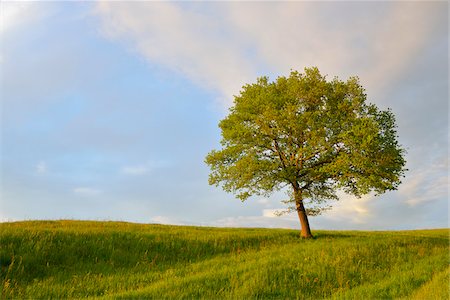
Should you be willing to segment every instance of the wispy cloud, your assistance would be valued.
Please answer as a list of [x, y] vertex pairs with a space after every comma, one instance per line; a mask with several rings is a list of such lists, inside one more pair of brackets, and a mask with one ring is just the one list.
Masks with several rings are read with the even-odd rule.
[[158, 169], [165, 168], [171, 166], [171, 162], [166, 160], [160, 159], [162, 160], [153, 160], [145, 162], [140, 164], [130, 165], [126, 165], [121, 168], [121, 172], [122, 174], [135, 176], [140, 175], [144, 175], [152, 172]]
[[104, 34], [113, 39], [119, 39], [150, 61], [181, 73], [200, 85], [219, 90], [230, 102], [232, 94], [236, 94], [244, 83], [253, 81], [261, 65], [272, 71], [286, 73], [292, 68], [302, 69], [313, 64], [332, 76], [336, 75], [345, 76], [359, 75], [373, 92], [380, 92], [388, 85], [395, 84], [400, 75], [404, 75], [420, 54], [435, 36], [436, 28], [443, 28], [442, 21], [442, 6], [418, 2], [412, 3], [321, 3], [297, 2], [270, 3], [216, 3], [205, 5], [182, 5], [178, 3], [132, 2], [118, 3], [100, 2], [95, 9], [102, 18]]
[[84, 196], [89, 196], [87, 197], [96, 196], [102, 194], [102, 191], [98, 189], [89, 187], [78, 187], [73, 189], [73, 193], [77, 195]]
[[238, 91], [244, 82], [253, 79], [254, 73], [252, 64], [249, 59], [243, 56], [241, 46], [233, 40], [233, 35], [227, 33], [227, 27], [217, 18], [217, 14], [211, 15], [204, 11], [195, 10], [195, 4], [191, 7], [170, 2], [99, 2], [95, 11], [100, 15], [103, 21], [102, 32], [110, 38], [123, 41], [127, 46], [145, 57], [151, 64], [157, 64], [183, 74], [199, 85], [216, 90], [228, 98]]
[[45, 161], [40, 161], [35, 167], [36, 172], [39, 174], [44, 174], [46, 173], [48, 168], [47, 169], [47, 165]]
[[435, 201], [444, 198], [448, 198], [448, 157], [442, 157], [429, 165], [423, 166], [417, 170], [411, 178], [399, 187], [399, 193], [407, 204], [411, 206], [421, 205], [426, 203]]
[[149, 167], [145, 165], [136, 165], [134, 166], [126, 166], [122, 168], [122, 173], [126, 174], [127, 175], [143, 175], [148, 173], [149, 171]]

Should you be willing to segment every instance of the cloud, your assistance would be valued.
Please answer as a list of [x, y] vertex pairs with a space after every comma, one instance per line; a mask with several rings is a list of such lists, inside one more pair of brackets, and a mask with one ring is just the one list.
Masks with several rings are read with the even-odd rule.
[[115, 40], [119, 40], [144, 57], [151, 63], [165, 67], [182, 74], [201, 86], [215, 90], [225, 97], [229, 98], [239, 90], [243, 83], [253, 79], [254, 73], [252, 63], [242, 55], [242, 50], [240, 46], [227, 31], [227, 27], [217, 18], [217, 14], [211, 15], [204, 11], [197, 11], [195, 5], [185, 5], [168, 2], [99, 2], [96, 7], [96, 12], [102, 19], [102, 31], [105, 36]]
[[224, 227], [252, 227], [275, 228], [287, 228], [298, 229], [300, 225], [296, 214], [289, 214], [281, 216], [276, 216], [274, 213], [278, 210], [282, 210], [282, 208], [277, 209], [264, 209], [261, 211], [261, 215], [235, 216], [225, 217], [212, 222], [211, 225], [215, 226]]
[[407, 204], [414, 206], [426, 204], [428, 202], [432, 202], [444, 198], [448, 199], [448, 157], [443, 157], [435, 161], [428, 165], [424, 165], [417, 169], [413, 176], [399, 187], [399, 193]]
[[122, 172], [127, 175], [143, 175], [148, 173], [149, 171], [149, 170], [148, 166], [144, 165], [137, 165], [135, 166], [126, 166], [122, 168]]
[[155, 216], [150, 219], [151, 224], [152, 223], [168, 225], [187, 225], [186, 223], [176, 219], [170, 217], [164, 216]]
[[230, 24], [240, 32], [243, 40], [251, 41], [259, 58], [278, 72], [286, 72], [293, 68], [302, 69], [306, 66], [316, 65], [326, 74], [344, 76], [359, 75], [364, 83], [368, 84], [373, 92], [380, 92], [388, 85], [392, 85], [413, 66], [421, 52], [435, 37], [435, 33], [445, 33], [445, 28], [442, 23], [445, 18], [444, 6], [431, 3], [407, 3], [403, 2], [389, 3], [340, 3], [285, 2], [283, 3], [231, 3], [228, 11]]
[[256, 200], [256, 202], [264, 206], [269, 206], [270, 204], [270, 203], [269, 199], [265, 198], [259, 198], [261, 199]]
[[[0, 223], [7, 222], [12, 222], [17, 221], [17, 219], [10, 216], [11, 215], [5, 214], [4, 210], [3, 212], [3, 207], [0, 206]], [[1, 202], [0, 204], [2, 204]]]
[[156, 170], [165, 168], [173, 166], [171, 165], [174, 163], [168, 160], [161, 159], [159, 160], [152, 160], [145, 163], [133, 165], [127, 165], [122, 167], [121, 172], [122, 173], [126, 175], [138, 176], [139, 175], [144, 175]]
[[[12, 36], [17, 33], [17, 31], [27, 27], [49, 15], [52, 11], [49, 4], [44, 4], [40, 3], [38, 6], [36, 2], [18, 1], [0, 1], [0, 43], [6, 43], [6, 36]], [[5, 61], [9, 58], [5, 56], [3, 46], [0, 50], [0, 65], [4, 65]]]
[[[339, 192], [338, 191], [339, 201], [332, 203], [332, 209], [323, 213], [323, 214], [318, 217], [311, 217], [309, 218], [313, 228], [324, 228], [323, 224], [327, 224], [330, 227], [337, 228], [335, 227], [343, 226], [348, 229], [351, 228], [357, 228], [362, 225], [369, 224], [373, 221], [372, 207], [375, 199], [373, 195], [366, 195], [360, 198], [359, 198]], [[282, 208], [268, 209], [262, 209], [262, 216], [253, 216], [248, 218], [251, 223], [271, 227], [275, 224], [290, 228], [298, 228], [299, 224], [298, 215], [294, 212], [278, 216], [276, 212], [284, 211], [286, 207]], [[230, 224], [235, 222], [240, 224], [247, 217], [241, 217], [237, 219], [224, 219]]]
[[0, 35], [12, 30], [16, 27], [21, 25], [27, 22], [31, 19], [34, 14], [33, 11], [36, 7], [32, 2], [24, 2], [2, 1], [0, 4]]
[[277, 216], [277, 212], [279, 212], [285, 210], [285, 208], [280, 208], [278, 209], [263, 209], [262, 215], [263, 217], [274, 218], [279, 217]]
[[214, 226], [225, 227], [251, 227], [274, 228], [284, 228], [299, 229], [299, 221], [292, 217], [293, 216], [274, 217], [260, 216], [235, 216], [223, 218], [216, 220], [210, 224]]
[[443, 6], [430, 3], [323, 3], [291, 2], [275, 3], [214, 3], [199, 5], [192, 4], [143, 2], [99, 2], [95, 12], [101, 17], [103, 33], [110, 38], [121, 40], [151, 62], [181, 73], [202, 86], [218, 90], [227, 98], [236, 93], [244, 83], [254, 81], [260, 67], [277, 72], [287, 72], [292, 68], [302, 69], [306, 66], [316, 65], [331, 76], [340, 75], [345, 77], [358, 74], [375, 92], [379, 92], [388, 85], [394, 84], [399, 77], [409, 71], [424, 47], [428, 46], [445, 17]]
[[47, 165], [45, 161], [40, 161], [36, 166], [35, 168], [37, 173], [40, 174], [45, 174], [47, 171]]
[[370, 205], [372, 205], [375, 199], [375, 196], [370, 194], [362, 196], [361, 199], [344, 193], [340, 192], [338, 193], [339, 201], [333, 203], [333, 206], [331, 210], [324, 213], [321, 218], [338, 223], [339, 222], [343, 222], [354, 225], [370, 223], [373, 216]]
[[89, 197], [96, 196], [102, 194], [102, 191], [98, 189], [87, 187], [78, 187], [73, 189], [73, 193], [74, 193], [77, 195]]

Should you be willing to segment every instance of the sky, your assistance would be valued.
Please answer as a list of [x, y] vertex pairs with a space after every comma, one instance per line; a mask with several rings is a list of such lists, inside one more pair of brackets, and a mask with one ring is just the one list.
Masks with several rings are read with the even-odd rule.
[[136, 2], [20, 2], [0, 1], [0, 221], [47, 219], [118, 220], [132, 222], [212, 226], [300, 228], [296, 214], [275, 217], [274, 212], [283, 208], [284, 193], [276, 193], [269, 197], [253, 197], [243, 202], [217, 187], [208, 185], [209, 168], [203, 161], [207, 153], [220, 147], [219, 121], [224, 118], [243, 85], [254, 82], [261, 76], [269, 76], [271, 80], [288, 75], [291, 69], [302, 71], [306, 67], [317, 66], [327, 78], [358, 76], [368, 95], [368, 101], [383, 109], [391, 108], [397, 118], [399, 141], [407, 151], [407, 173], [399, 189], [376, 197], [372, 194], [357, 198], [340, 193], [340, 199], [329, 212], [310, 218], [311, 229], [391, 230], [448, 227], [448, 143], [449, 137], [448, 116], [448, 2]]

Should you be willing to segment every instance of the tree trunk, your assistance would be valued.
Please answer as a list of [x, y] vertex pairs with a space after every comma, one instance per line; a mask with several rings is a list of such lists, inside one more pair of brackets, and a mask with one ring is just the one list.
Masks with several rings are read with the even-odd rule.
[[310, 230], [310, 227], [305, 208], [304, 208], [302, 195], [301, 190], [295, 190], [294, 193], [295, 200], [296, 204], [296, 208], [300, 222], [301, 228], [301, 237], [304, 238], [311, 238], [313, 237]]

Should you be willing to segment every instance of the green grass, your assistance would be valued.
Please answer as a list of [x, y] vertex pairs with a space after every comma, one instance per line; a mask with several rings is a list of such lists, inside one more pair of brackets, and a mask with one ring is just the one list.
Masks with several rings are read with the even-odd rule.
[[291, 299], [449, 299], [449, 229], [389, 232], [317, 231], [313, 240], [301, 240], [295, 230], [273, 229], [213, 228], [133, 224], [118, 222], [58, 221], [29, 221], [31, 222], [0, 223], [0, 258], [1, 298], [112, 298], [119, 299], [142, 298], [171, 299], [175, 298], [238, 299], [272, 298]]

